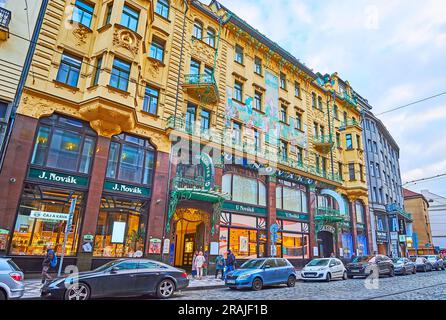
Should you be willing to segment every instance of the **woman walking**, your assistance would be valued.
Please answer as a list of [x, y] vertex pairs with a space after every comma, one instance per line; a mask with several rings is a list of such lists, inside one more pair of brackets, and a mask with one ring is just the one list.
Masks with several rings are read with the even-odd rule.
[[206, 259], [204, 256], [202, 251], [200, 251], [195, 261], [196, 261], [197, 277], [198, 280], [201, 280], [203, 275], [203, 269], [205, 262], [206, 264]]
[[196, 278], [197, 274], [196, 261], [196, 259], [198, 255], [198, 251], [195, 251], [192, 261], [192, 277], [195, 278]]

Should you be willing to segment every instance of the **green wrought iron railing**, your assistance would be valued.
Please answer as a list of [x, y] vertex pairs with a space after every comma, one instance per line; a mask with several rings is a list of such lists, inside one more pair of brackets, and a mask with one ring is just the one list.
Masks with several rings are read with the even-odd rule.
[[327, 143], [332, 144], [334, 143], [332, 135], [320, 135], [316, 136], [313, 136], [313, 139], [314, 143]]
[[346, 92], [344, 91], [343, 95], [343, 99], [355, 107], [359, 106], [358, 105], [357, 101]]
[[216, 81], [215, 80], [214, 75], [206, 74], [187, 74], [189, 75], [185, 75], [185, 84], [190, 85], [216, 85]]
[[205, 183], [204, 178], [200, 177], [193, 178], [195, 179], [178, 176], [176, 176], [173, 180], [173, 187], [177, 189], [180, 188], [200, 189], [204, 189], [205, 185]]
[[341, 211], [332, 208], [326, 207], [319, 207], [314, 209], [314, 219], [318, 221], [319, 220], [334, 222], [343, 222], [346, 220], [344, 216], [339, 212]]

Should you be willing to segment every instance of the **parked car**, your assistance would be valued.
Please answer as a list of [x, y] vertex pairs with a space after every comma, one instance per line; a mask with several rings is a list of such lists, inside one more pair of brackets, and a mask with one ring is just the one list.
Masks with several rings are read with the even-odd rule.
[[412, 261], [415, 263], [417, 271], [424, 272], [428, 272], [433, 270], [433, 266], [432, 265], [426, 258], [422, 257], [412, 257], [411, 260]]
[[401, 257], [403, 258], [396, 258], [392, 259], [393, 264], [394, 266], [395, 274], [404, 275], [411, 273], [409, 274], [415, 274], [417, 270], [415, 263], [410, 260], [407, 258]]
[[0, 258], [0, 300], [17, 299], [23, 296], [25, 290], [24, 279], [24, 274], [21, 270], [11, 259], [7, 258]]
[[77, 275], [58, 278], [47, 283], [42, 287], [41, 292], [42, 298], [71, 300], [87, 300], [92, 298], [107, 297], [121, 297], [142, 296], [148, 294], [155, 294], [158, 298], [163, 299], [171, 297], [176, 290], [180, 290], [185, 288], [190, 284], [185, 271], [165, 264], [160, 262], [146, 259], [119, 259], [108, 263], [92, 271], [86, 272], [82, 272]]
[[445, 270], [446, 267], [444, 261], [437, 256], [435, 255], [426, 255], [422, 257], [426, 258], [432, 265], [433, 269], [438, 270]]
[[354, 260], [346, 266], [348, 278], [352, 278], [356, 276], [365, 277], [369, 276], [372, 272], [378, 272], [379, 276], [386, 275], [393, 277], [395, 274], [394, 266], [391, 259], [384, 255], [377, 255], [375, 256], [362, 256], [354, 258]]
[[347, 280], [347, 271], [342, 261], [336, 258], [321, 258], [312, 260], [301, 270], [301, 277], [303, 281], [312, 280], [326, 281], [328, 282], [333, 279], [340, 279]]
[[267, 285], [272, 285], [287, 284], [288, 287], [294, 287], [297, 277], [295, 268], [287, 259], [281, 258], [258, 258], [256, 259], [252, 259], [246, 262], [238, 269], [230, 272], [226, 275], [225, 284], [232, 289], [237, 289], [250, 288], [256, 291], [260, 290]]

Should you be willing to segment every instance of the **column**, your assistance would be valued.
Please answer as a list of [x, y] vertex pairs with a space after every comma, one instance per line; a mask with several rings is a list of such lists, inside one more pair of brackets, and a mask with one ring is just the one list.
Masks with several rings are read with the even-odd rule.
[[316, 226], [314, 218], [315, 214], [315, 210], [317, 209], [317, 205], [316, 186], [314, 185], [310, 185], [309, 188], [308, 206], [309, 216], [309, 231], [310, 235], [309, 236], [310, 241], [309, 242], [309, 246], [310, 254], [309, 252], [310, 259], [314, 258], [313, 252], [313, 248], [318, 246], [316, 228]]
[[82, 244], [84, 235], [95, 235], [98, 218], [101, 202], [102, 194], [108, 159], [110, 143], [110, 138], [101, 136], [98, 136], [97, 143], [96, 152], [91, 171], [89, 190], [84, 212], [82, 231], [78, 248], [78, 260], [77, 264], [80, 271], [91, 270], [92, 265], [93, 253], [82, 252]]
[[349, 208], [351, 224], [352, 243], [353, 247], [353, 254], [356, 255], [357, 255], [357, 237], [356, 220], [356, 216], [355, 199], [350, 199], [349, 197]]
[[[10, 230], [9, 240], [11, 239], [14, 228], [14, 223], [19, 203], [24, 181], [27, 173], [28, 163], [33, 150], [35, 133], [38, 122], [38, 119], [33, 118], [17, 114], [9, 143], [7, 147], [2, 170], [0, 174], [0, 208], [0, 228]], [[7, 243], [7, 248], [10, 246]]]
[[276, 178], [272, 176], [267, 176], [267, 249], [266, 251], [268, 256], [272, 256], [271, 245], [272, 247], [271, 234], [269, 229], [272, 224], [276, 223]]
[[370, 217], [369, 206], [364, 204], [364, 211], [366, 223], [366, 228], [367, 242], [368, 252], [369, 254], [373, 254], [374, 250], [373, 245], [374, 244], [373, 239], [372, 230], [374, 233], [374, 230], [372, 228], [371, 215]]

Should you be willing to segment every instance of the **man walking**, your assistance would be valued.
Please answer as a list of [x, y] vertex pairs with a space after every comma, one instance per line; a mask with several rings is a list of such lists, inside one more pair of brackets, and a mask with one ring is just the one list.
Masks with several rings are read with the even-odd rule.
[[236, 260], [235, 256], [230, 249], [229, 249], [227, 253], [227, 272], [225, 273], [235, 270]]
[[47, 246], [47, 252], [44, 258], [42, 265], [42, 284], [45, 284], [46, 281], [52, 279], [51, 275], [49, 273], [50, 268], [53, 267], [57, 264], [57, 258], [55, 253], [54, 250], [52, 250], [50, 246]]

